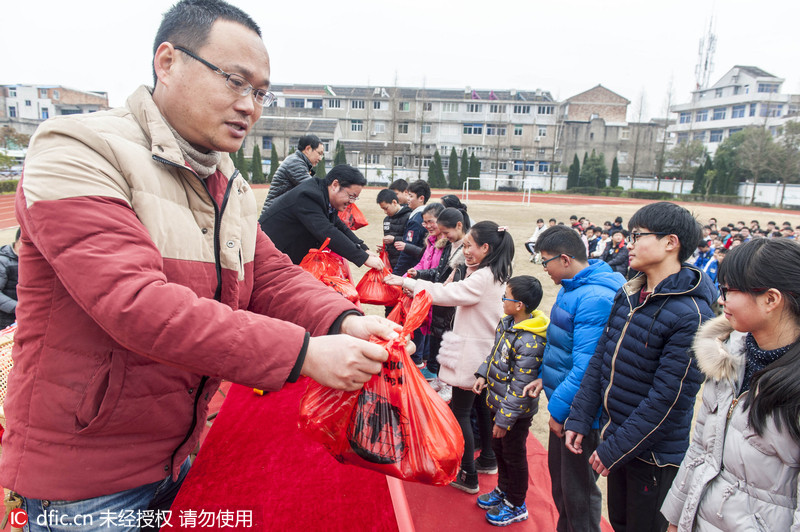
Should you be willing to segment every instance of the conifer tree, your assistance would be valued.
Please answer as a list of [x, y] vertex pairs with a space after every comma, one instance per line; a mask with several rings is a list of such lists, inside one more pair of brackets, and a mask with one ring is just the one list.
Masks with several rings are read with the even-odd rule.
[[466, 183], [469, 175], [469, 162], [466, 149], [463, 149], [461, 155], [461, 159], [459, 179], [459, 188], [463, 187], [464, 183]]
[[610, 177], [610, 187], [613, 188], [617, 187], [619, 183], [619, 168], [617, 158], [616, 156], [613, 161], [612, 166]]
[[255, 184], [262, 184], [267, 183], [263, 172], [262, 161], [259, 146], [256, 144], [254, 144], [252, 157], [251, 162], [252, 171], [251, 176], [251, 182]]
[[576, 153], [574, 155], [573, 161], [569, 168], [567, 183], [567, 187], [568, 189], [576, 187], [579, 185], [580, 169], [581, 171], [580, 163]]
[[315, 167], [315, 177], [321, 179], [325, 179], [327, 174], [325, 157], [323, 156], [320, 160]]
[[454, 189], [461, 189], [459, 174], [459, 159], [456, 151], [453, 146], [449, 157], [448, 178], [448, 184], [449, 188]]
[[431, 167], [429, 167], [429, 178], [428, 182], [431, 188], [444, 188], [448, 185], [445, 180], [440, 153], [439, 153], [438, 148], [435, 152]]
[[273, 177], [275, 173], [279, 167], [278, 156], [276, 148], [274, 142], [272, 145], [270, 159], [270, 169], [267, 181], [271, 183]]
[[[469, 163], [469, 177], [480, 177], [481, 168], [481, 164], [474, 153], [470, 156]], [[470, 182], [469, 190], [480, 190], [480, 180], [474, 180]]]
[[237, 153], [237, 157], [238, 161], [234, 161], [236, 167], [239, 171], [242, 177], [247, 181], [249, 181], [249, 177], [248, 166], [244, 153], [244, 143], [240, 148]]
[[347, 164], [346, 156], [343, 145], [337, 141], [335, 157], [334, 158], [334, 166], [341, 164]]

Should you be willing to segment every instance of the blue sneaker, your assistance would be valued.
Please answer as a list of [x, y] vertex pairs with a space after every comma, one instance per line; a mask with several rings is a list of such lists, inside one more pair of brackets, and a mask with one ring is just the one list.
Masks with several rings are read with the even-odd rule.
[[501, 504], [487, 511], [486, 518], [489, 523], [495, 526], [507, 526], [515, 522], [525, 521], [528, 517], [528, 513], [525, 502], [520, 506], [514, 507], [505, 498]]
[[421, 368], [421, 372], [426, 381], [432, 381], [438, 377], [437, 375], [433, 373], [426, 367], [422, 369]]
[[497, 486], [493, 491], [480, 495], [477, 499], [477, 505], [482, 509], [488, 510], [502, 504], [505, 498], [505, 494]]

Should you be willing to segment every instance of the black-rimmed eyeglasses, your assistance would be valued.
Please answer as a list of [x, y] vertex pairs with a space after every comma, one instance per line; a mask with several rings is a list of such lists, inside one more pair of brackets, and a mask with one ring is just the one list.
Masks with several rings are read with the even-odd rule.
[[[545, 270], [546, 268], [547, 270], [547, 264], [559, 258], [565, 254], [560, 254], [562, 255], [557, 255], [548, 259], [542, 261], [541, 264]], [[569, 258], [574, 259], [574, 256], [568, 256]]]
[[192, 52], [180, 46], [173, 47], [203, 64], [216, 73], [224, 77], [226, 85], [229, 89], [241, 96], [245, 96], [251, 94], [256, 103], [266, 108], [275, 101], [275, 97], [273, 93], [262, 89], [255, 89], [242, 75], [228, 73]]
[[626, 239], [626, 243], [631, 244], [635, 244], [640, 237], [649, 235], [666, 236], [671, 233], [659, 232], [632, 232]]

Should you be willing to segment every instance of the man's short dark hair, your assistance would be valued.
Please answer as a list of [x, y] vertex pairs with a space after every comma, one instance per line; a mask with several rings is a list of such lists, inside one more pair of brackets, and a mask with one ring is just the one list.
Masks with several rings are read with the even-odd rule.
[[339, 185], [344, 188], [346, 188], [354, 185], [361, 186], [365, 186], [367, 181], [363, 175], [358, 169], [347, 164], [341, 164], [332, 168], [325, 178], [326, 185], [330, 185], [334, 180], [338, 180]]
[[402, 192], [406, 192], [409, 186], [407, 180], [400, 178], [395, 180], [390, 184], [388, 188], [395, 191]]
[[316, 135], [310, 134], [300, 137], [298, 144], [298, 150], [302, 152], [306, 147], [310, 146], [315, 151], [321, 143], [321, 140]]
[[20, 241], [19, 240], [21, 236], [21, 227], [17, 229], [14, 242]]
[[[212, 27], [215, 22], [220, 19], [238, 23], [256, 33], [261, 37], [261, 30], [252, 18], [240, 9], [222, 0], [181, 0], [164, 13], [160, 26], [156, 34], [153, 47], [153, 57], [159, 47], [163, 42], [170, 42], [195, 52], [206, 43]], [[153, 67], [154, 86], [157, 82], [157, 76]]]
[[[658, 233], [673, 234], [677, 236], [680, 246], [678, 257], [679, 262], [682, 263], [690, 257], [702, 239], [702, 226], [688, 210], [676, 204], [669, 202], [657, 202], [645, 206], [636, 211], [629, 221], [628, 226], [630, 230], [636, 228]], [[661, 235], [656, 235], [656, 238], [665, 238]]]
[[539, 305], [543, 296], [543, 291], [540, 281], [535, 277], [528, 275], [523, 275], [512, 277], [507, 284], [511, 291], [512, 297], [522, 302], [527, 313], [532, 313]]
[[546, 229], [538, 238], [535, 247], [536, 251], [556, 255], [565, 254], [580, 262], [587, 262], [587, 257], [586, 248], [579, 234], [570, 227], [563, 225], [557, 225]]
[[378, 204], [382, 203], [391, 204], [394, 200], [399, 202], [398, 197], [395, 191], [387, 188], [388, 189], [383, 189], [378, 193], [376, 201]]
[[414, 193], [415, 195], [424, 197], [423, 204], [427, 203], [430, 198], [431, 190], [429, 185], [426, 181], [422, 180], [418, 180], [409, 184], [408, 191]]
[[572, 220], [578, 220], [578, 217], [575, 215], [571, 215], [569, 219]]

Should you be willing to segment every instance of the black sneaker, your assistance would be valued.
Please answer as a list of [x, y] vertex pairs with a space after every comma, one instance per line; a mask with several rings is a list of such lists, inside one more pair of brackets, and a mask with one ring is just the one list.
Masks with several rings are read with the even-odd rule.
[[463, 470], [459, 470], [456, 480], [450, 483], [450, 486], [470, 494], [475, 494], [479, 492], [478, 478], [477, 473], [469, 474]]
[[496, 459], [490, 460], [484, 460], [480, 456], [476, 461], [476, 467], [477, 473], [484, 474], [496, 474], [498, 471], [497, 463]]

